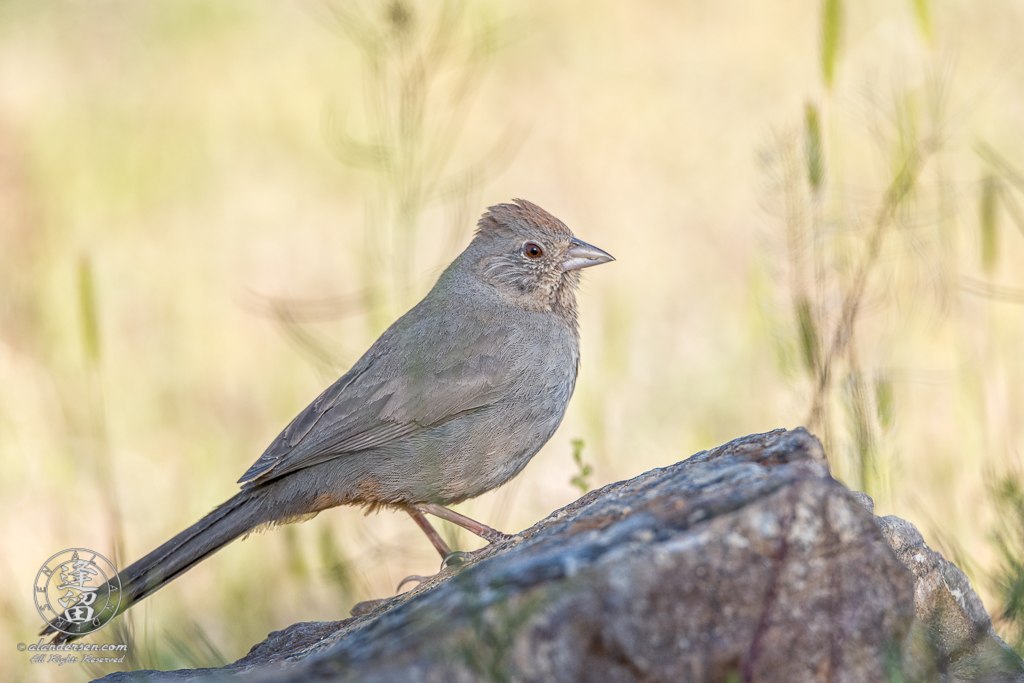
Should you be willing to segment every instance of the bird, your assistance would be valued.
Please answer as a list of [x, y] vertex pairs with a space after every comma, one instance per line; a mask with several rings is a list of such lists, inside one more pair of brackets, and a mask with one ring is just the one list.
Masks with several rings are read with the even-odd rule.
[[[238, 481], [241, 490], [202, 519], [118, 573], [121, 593], [115, 617], [236, 539], [268, 527], [303, 521], [329, 508], [344, 505], [401, 510], [409, 514], [444, 559], [454, 554], [424, 515], [449, 520], [493, 544], [511, 537], [448, 508], [501, 486], [519, 474], [560, 425], [574, 390], [580, 362], [576, 293], [582, 269], [615, 260], [610, 254], [575, 237], [566, 224], [531, 201], [517, 199], [489, 207], [479, 220], [469, 245], [441, 274], [433, 288], [421, 301], [392, 324], [350, 369], [299, 413]], [[72, 639], [57, 620], [50, 623], [41, 634], [56, 633], [55, 642]]]

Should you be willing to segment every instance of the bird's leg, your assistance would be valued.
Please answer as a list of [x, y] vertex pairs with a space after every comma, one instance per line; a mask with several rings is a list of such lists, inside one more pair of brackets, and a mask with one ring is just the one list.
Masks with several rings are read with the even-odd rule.
[[445, 542], [418, 508], [411, 506], [403, 506], [403, 508], [412, 518], [426, 535], [432, 544], [439, 553], [443, 559], [453, 554], [450, 548]]
[[[401, 506], [408, 513], [426, 535], [432, 544], [442, 557], [442, 570], [451, 564], [461, 564], [465, 554], [458, 551], [453, 552], [426, 518], [421, 511], [411, 506]], [[423, 582], [426, 577], [415, 575], [407, 577], [401, 581], [396, 590], [397, 593], [409, 581]]]
[[513, 537], [503, 533], [440, 505], [428, 503], [412, 506], [421, 513], [428, 513], [457, 525], [486, 540], [490, 543], [496, 543]]

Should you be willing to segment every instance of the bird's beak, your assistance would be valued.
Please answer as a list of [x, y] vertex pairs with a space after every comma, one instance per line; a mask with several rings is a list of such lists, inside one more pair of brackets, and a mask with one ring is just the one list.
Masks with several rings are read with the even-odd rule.
[[584, 268], [601, 264], [616, 260], [610, 254], [596, 247], [573, 237], [566, 258], [561, 265], [563, 272]]

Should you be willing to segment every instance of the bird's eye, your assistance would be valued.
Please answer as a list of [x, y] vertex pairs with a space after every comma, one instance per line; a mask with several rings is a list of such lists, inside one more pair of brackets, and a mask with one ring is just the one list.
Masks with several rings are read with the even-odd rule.
[[535, 259], [540, 258], [544, 254], [542, 247], [538, 244], [534, 242], [528, 242], [524, 244], [523, 249], [524, 253], [530, 258]]

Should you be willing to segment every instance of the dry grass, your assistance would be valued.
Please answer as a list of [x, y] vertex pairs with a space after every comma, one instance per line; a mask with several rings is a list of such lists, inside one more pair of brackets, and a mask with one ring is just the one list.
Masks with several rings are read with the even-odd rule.
[[[42, 561], [64, 547], [85, 546], [130, 562], [201, 516], [236, 490], [234, 482], [293, 415], [366, 348], [405, 300], [419, 296], [467, 241], [476, 212], [515, 196], [538, 202], [619, 261], [587, 274], [580, 294], [584, 365], [564, 426], [515, 483], [463, 506], [465, 512], [506, 531], [518, 531], [580, 495], [571, 440], [582, 438], [591, 487], [626, 478], [744, 434], [803, 423], [816, 405], [829, 414], [832, 463], [838, 477], [875, 495], [879, 514], [898, 514], [917, 523], [929, 542], [966, 564], [993, 612], [1013, 564], [1012, 487], [995, 483], [1020, 470], [1024, 428], [1024, 234], [1020, 228], [1024, 51], [1018, 36], [1024, 15], [1018, 3], [824, 3], [840, 12], [822, 51], [822, 5], [817, 2], [621, 3], [469, 3], [458, 17], [429, 87], [418, 95], [401, 80], [429, 40], [360, 46], [324, 5], [234, 0], [85, 3], [12, 0], [0, 5], [0, 468], [3, 603], [0, 642], [32, 642], [40, 622], [31, 602], [31, 582]], [[432, 572], [438, 561], [418, 529], [400, 515], [340, 510], [233, 545], [132, 611], [136, 665], [168, 667], [236, 659], [269, 631], [302, 620], [338, 619], [357, 601], [391, 594], [402, 576]], [[107, 671], [33, 666], [19, 653], [0, 658], [0, 678], [67, 681]], [[863, 291], [822, 390], [823, 364], [865, 263]], [[925, 144], [912, 190], [887, 210], [887, 190]], [[364, 16], [379, 27], [395, 21], [397, 4], [365, 2]], [[355, 142], [375, 140], [406, 163], [384, 167]], [[816, 114], [818, 174], [808, 173], [809, 102]], [[421, 28], [438, 18], [427, 5], [404, 5]], [[873, 256], [872, 231], [884, 209], [884, 234]], [[385, 68], [367, 71], [368, 54], [385, 54]], [[114, 640], [113, 626], [93, 639]]]

